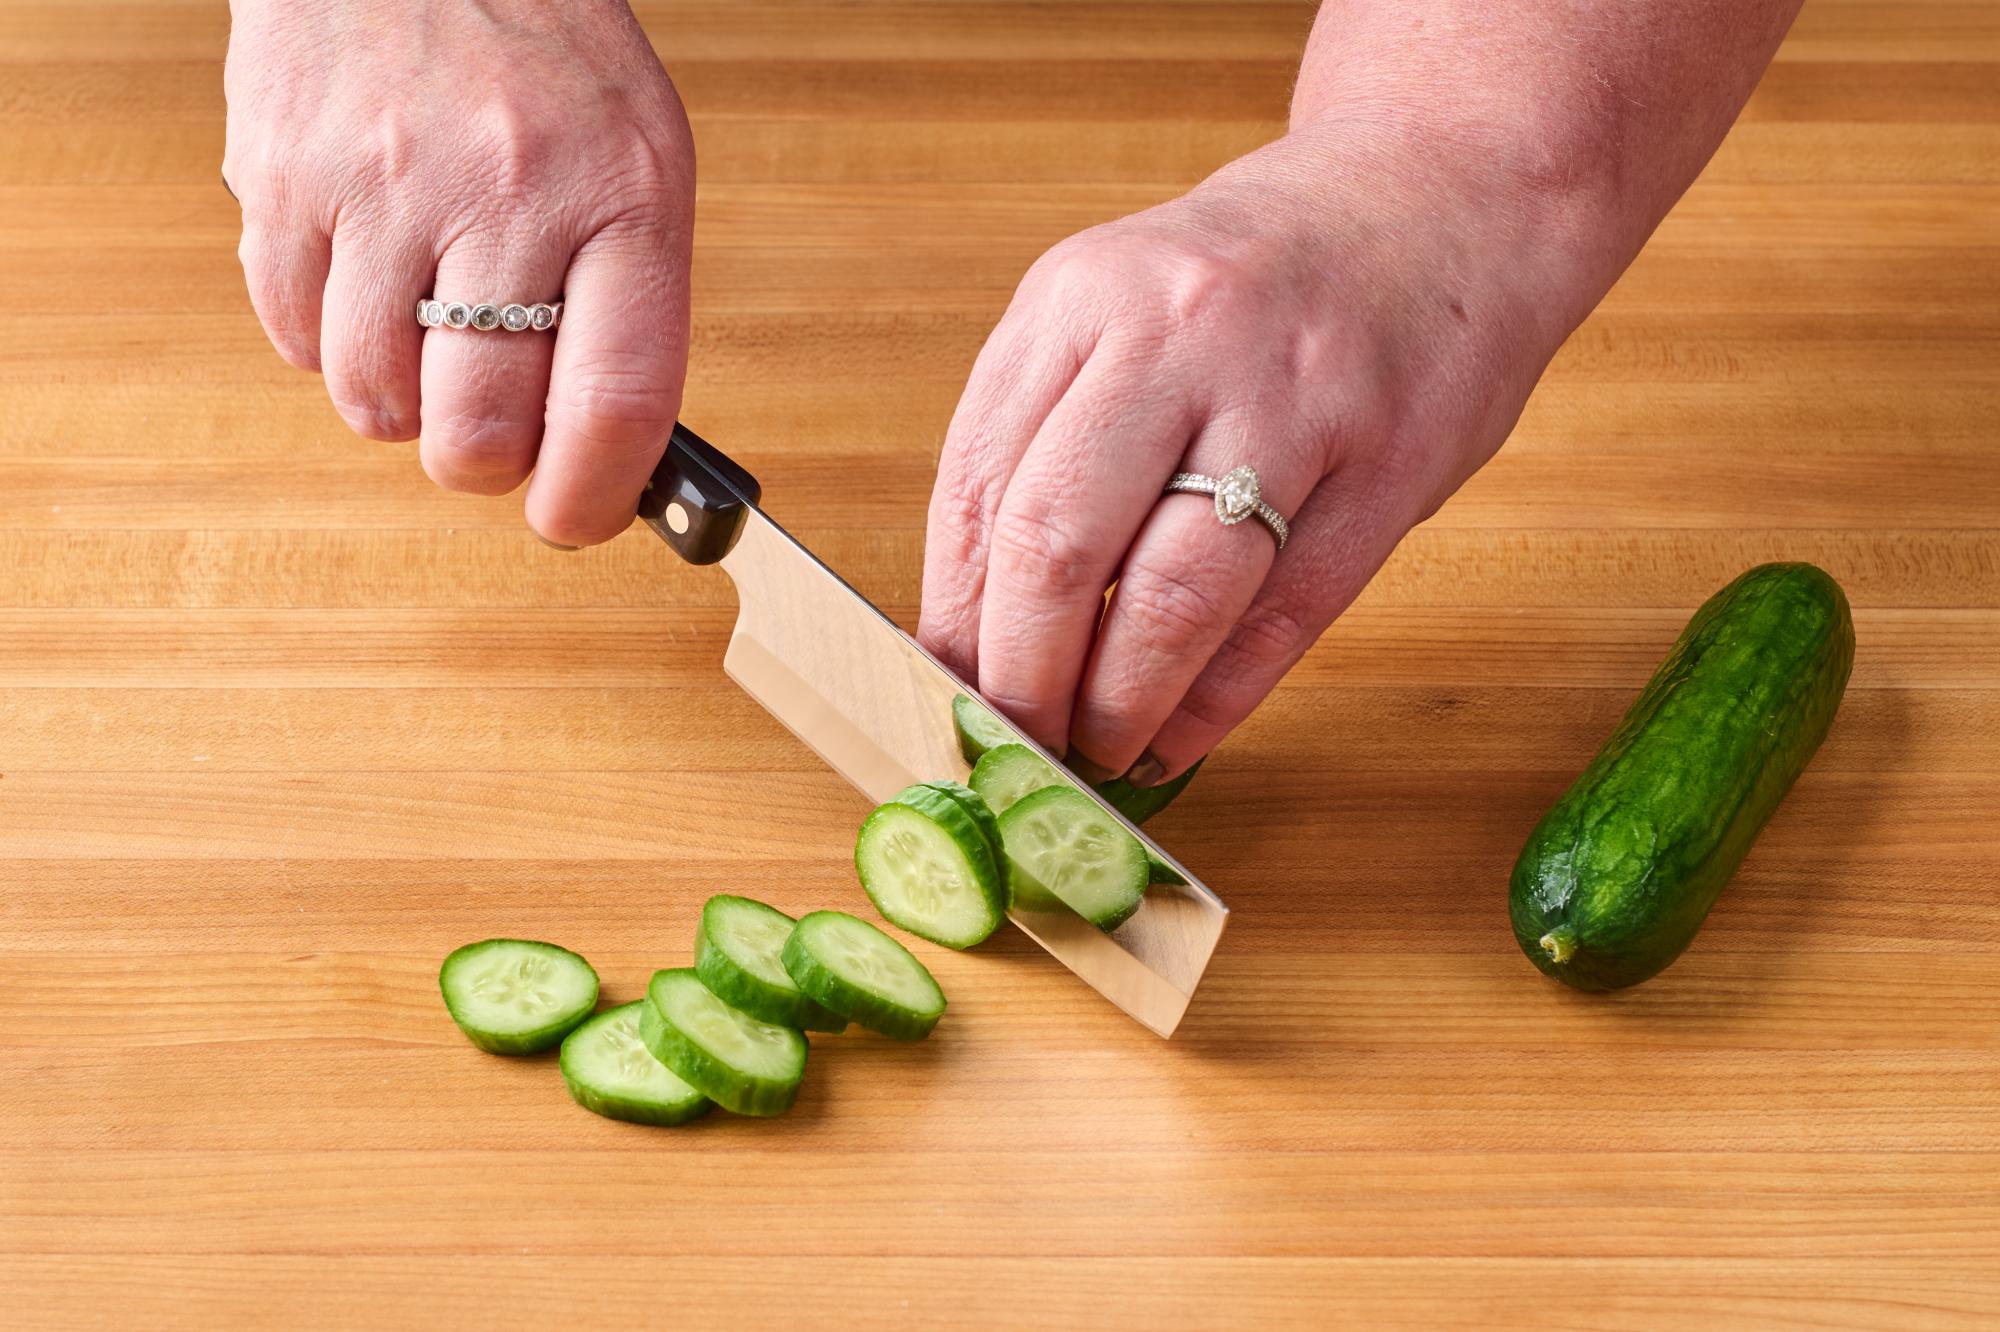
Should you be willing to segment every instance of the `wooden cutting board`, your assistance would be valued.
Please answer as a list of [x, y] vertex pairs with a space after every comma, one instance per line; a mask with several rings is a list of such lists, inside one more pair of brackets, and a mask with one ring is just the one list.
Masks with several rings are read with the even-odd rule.
[[[846, 855], [862, 805], [719, 674], [732, 603], [726, 578], [682, 568], [646, 533], [565, 557], [528, 538], [517, 505], [436, 492], [403, 447], [351, 439], [311, 378], [281, 365], [246, 308], [221, 160], [220, 4], [16, 0], [0, 11], [0, 1130], [0, 1322], [21, 1328], [215, 1326], [1215, 1327], [1993, 1326], [2000, 1313], [2000, 5], [1919, 0], [1814, 0], [1734, 135], [1619, 288], [1561, 355], [1501, 458], [1405, 545], [1366, 595], [1156, 828], [1232, 902], [1234, 925], [1179, 1038], [1152, 1039], [1016, 936], [964, 957], [927, 949], [953, 1010], [929, 1044], [825, 1040], [790, 1118], [647, 1132], [576, 1110], [549, 1062], [481, 1056], [446, 1021], [433, 973], [450, 946], [498, 932], [559, 939], [591, 957], [615, 1000], [687, 956], [697, 905], [715, 890], [748, 891], [791, 909], [859, 903]], [[1284, 3], [870, 4], [708, 2], [643, 7], [694, 116], [702, 163], [694, 373], [684, 416], [761, 473], [774, 512], [897, 616], [913, 615], [930, 464], [965, 371], [1023, 267], [1068, 232], [1168, 197], [1277, 130], [1309, 6]], [[1860, 656], [1839, 725], [1686, 959], [1639, 992], [1586, 999], [1546, 984], [1514, 950], [1502, 904], [1508, 866], [1531, 823], [1604, 737], [1695, 603], [1752, 561], [1816, 559], [1853, 594]]]

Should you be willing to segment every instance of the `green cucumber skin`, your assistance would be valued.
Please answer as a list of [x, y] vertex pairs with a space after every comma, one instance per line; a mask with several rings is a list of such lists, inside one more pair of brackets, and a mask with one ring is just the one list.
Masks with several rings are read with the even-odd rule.
[[962, 783], [948, 780], [924, 781], [915, 785], [944, 794], [959, 804], [984, 835], [998, 862], [1000, 843], [997, 815], [979, 793]]
[[998, 721], [983, 705], [962, 692], [954, 697], [952, 707], [954, 725], [959, 751], [969, 765], [975, 763], [986, 750], [1014, 739], [1012, 732]]
[[[896, 1040], [913, 1041], [926, 1039], [943, 1015], [945, 1008], [941, 987], [938, 1012], [918, 1015], [883, 1001], [869, 991], [853, 985], [818, 961], [797, 929], [784, 947], [783, 961], [787, 971], [798, 982], [802, 990], [833, 1011], [840, 1012], [860, 1026]], [[800, 919], [802, 927], [816, 916], [846, 914], [831, 912], [816, 912]]]
[[1095, 790], [1122, 815], [1134, 824], [1143, 824], [1169, 806], [1186, 788], [1206, 760], [1202, 758], [1173, 780], [1153, 787], [1136, 787], [1121, 777], [1099, 784]]
[[[712, 898], [704, 907], [697, 929], [695, 973], [705, 986], [724, 1002], [763, 1021], [805, 1030], [840, 1034], [848, 1023], [795, 991], [789, 993], [742, 969], [712, 941], [707, 925], [710, 907], [720, 898]], [[764, 903], [743, 899], [776, 912]]]
[[582, 1084], [566, 1077], [565, 1082], [572, 1097], [578, 1105], [604, 1118], [651, 1126], [668, 1127], [689, 1123], [708, 1114], [715, 1104], [704, 1097], [685, 1107], [663, 1107], [622, 1097], [601, 1095]]
[[745, 1079], [745, 1075], [723, 1063], [675, 1028], [649, 994], [647, 1011], [642, 1014], [640, 1034], [649, 1051], [680, 1078], [731, 1113], [756, 1117], [771, 1117], [783, 1114], [794, 1102], [803, 1078], [803, 1064], [799, 1078], [784, 1084], [764, 1079]]
[[1605, 991], [1637, 984], [1661, 972], [1686, 948], [1765, 824], [1820, 745], [1833, 721], [1852, 667], [1855, 645], [1851, 611], [1839, 584], [1815, 565], [1790, 563], [1758, 565], [1702, 605], [1600, 753], [1533, 830], [1511, 874], [1510, 915], [1519, 946], [1541, 971], [1580, 990]]
[[612, 1020], [625, 1011], [647, 1002], [643, 1000], [602, 1011], [577, 1028], [565, 1039], [559, 1062], [562, 1075], [573, 1099], [584, 1108], [606, 1118], [654, 1126], [673, 1126], [690, 1122], [708, 1113], [714, 1103], [702, 1096], [678, 1103], [670, 1104], [599, 1092], [580, 1079], [571, 1066], [570, 1038], [584, 1039], [596, 1022]]

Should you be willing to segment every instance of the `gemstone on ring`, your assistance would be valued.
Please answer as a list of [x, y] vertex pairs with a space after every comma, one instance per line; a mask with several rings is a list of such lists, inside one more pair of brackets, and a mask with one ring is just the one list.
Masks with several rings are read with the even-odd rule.
[[443, 325], [445, 318], [445, 309], [443, 303], [433, 299], [423, 303], [422, 319], [427, 326], [435, 327]]
[[463, 329], [470, 324], [472, 317], [471, 307], [462, 302], [452, 302], [445, 306], [443, 312], [443, 321], [446, 326], [456, 329]]
[[510, 332], [526, 331], [530, 325], [530, 313], [526, 306], [518, 304], [509, 304], [499, 313], [502, 326]]
[[546, 331], [555, 324], [555, 312], [552, 306], [544, 303], [538, 303], [529, 308], [528, 313], [531, 326], [535, 331]]
[[1253, 467], [1245, 465], [1236, 468], [1222, 477], [1215, 490], [1214, 501], [1218, 518], [1224, 525], [1235, 525], [1255, 514], [1261, 501], [1260, 484], [1258, 474]]
[[474, 308], [471, 313], [471, 326], [480, 331], [491, 331], [499, 326], [501, 317], [499, 308], [491, 304], [482, 303]]
[[1246, 465], [1237, 467], [1220, 478], [1192, 472], [1176, 472], [1164, 487], [1163, 494], [1187, 493], [1210, 496], [1219, 522], [1226, 526], [1237, 525], [1253, 515], [1266, 527], [1282, 552], [1289, 535], [1289, 522], [1262, 498], [1260, 479], [1254, 468]]

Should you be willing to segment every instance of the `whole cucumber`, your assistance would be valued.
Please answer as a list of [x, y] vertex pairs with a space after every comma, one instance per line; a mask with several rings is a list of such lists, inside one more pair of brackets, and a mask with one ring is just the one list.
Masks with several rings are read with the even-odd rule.
[[1580, 990], [1609, 990], [1632, 985], [1658, 974], [1686, 948], [1764, 825], [1822, 742], [1837, 710], [1853, 663], [1854, 633], [1848, 601], [1833, 577], [1809, 563], [1777, 563], [1753, 567], [1702, 605], [1600, 753], [1534, 829], [1512, 873], [1509, 909], [1519, 946], [1542, 971]]

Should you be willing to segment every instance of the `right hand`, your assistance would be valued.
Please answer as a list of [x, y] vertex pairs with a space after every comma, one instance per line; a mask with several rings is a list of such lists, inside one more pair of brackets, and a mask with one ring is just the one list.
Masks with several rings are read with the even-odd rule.
[[[502, 495], [531, 475], [526, 520], [547, 541], [570, 547], [604, 541], [626, 529], [679, 410], [687, 348], [694, 163], [691, 134], [677, 94], [624, 0], [429, 0], [236, 0], [225, 78], [229, 118], [223, 176], [243, 207], [242, 261], [257, 314], [282, 357], [298, 367], [322, 371], [333, 404], [356, 433], [382, 441], [420, 438], [424, 470], [447, 489]], [[419, 297], [474, 303], [566, 302], [557, 333], [422, 329], [414, 315]]]

